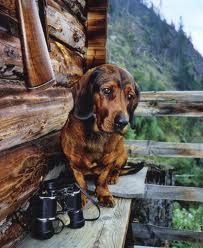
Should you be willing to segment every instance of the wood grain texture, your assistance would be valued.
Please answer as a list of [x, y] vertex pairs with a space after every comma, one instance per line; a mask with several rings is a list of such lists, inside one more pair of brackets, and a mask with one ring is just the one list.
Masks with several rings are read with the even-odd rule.
[[35, 88], [46, 84], [47, 85], [53, 84], [55, 80], [54, 73], [52, 68], [47, 46], [42, 27], [38, 11], [36, 2], [32, 0], [17, 0], [18, 11], [19, 15], [21, 35], [21, 44], [22, 46], [24, 67], [26, 78], [26, 83], [30, 89]]
[[126, 148], [128, 151], [129, 156], [135, 156], [139, 155], [144, 156], [151, 156], [170, 157], [185, 157], [202, 158], [203, 156], [203, 144], [197, 143], [185, 143], [165, 142], [159, 142], [147, 140], [127, 140], [126, 143]]
[[54, 0], [48, 0], [48, 5], [52, 6], [54, 3], [55, 2], [56, 2], [70, 13], [77, 17], [82, 23], [86, 21], [86, 0], [58, 0], [52, 1]]
[[199, 117], [203, 116], [203, 91], [166, 91], [164, 92], [142, 92], [140, 102], [136, 111], [137, 116], [161, 116], [165, 115], [172, 116]]
[[[52, 5], [55, 1], [56, 2], [61, 6], [65, 7], [67, 11], [71, 11], [71, 13], [79, 18], [84, 16], [85, 19], [86, 5], [86, 1], [84, 0], [58, 0], [52, 1], [54, 0], [48, 0], [48, 5]], [[14, 0], [0, 0], [0, 6], [3, 11], [7, 14], [14, 18], [17, 18], [15, 2], [17, 2]]]
[[58, 156], [61, 152], [59, 142], [59, 133], [54, 133], [47, 136], [45, 136], [39, 139], [15, 148], [12, 148], [6, 151], [0, 153], [0, 221], [7, 217], [7, 216], [11, 214], [27, 200], [37, 189], [44, 178], [54, 165], [55, 158], [57, 154], [59, 162], [62, 157]]
[[186, 201], [190, 201], [203, 202], [203, 188], [193, 187], [172, 186], [155, 185], [151, 184], [150, 184], [146, 184], [145, 187], [145, 193], [143, 198], [150, 199], [166, 199], [171, 200]]
[[10, 152], [1, 154], [0, 165], [1, 170], [0, 177], [0, 220], [2, 220], [11, 213], [25, 201], [36, 189], [39, 185], [45, 174], [46, 170], [46, 165], [43, 159], [43, 153], [36, 148], [31, 146], [19, 148], [14, 149]]
[[85, 52], [85, 45], [86, 39], [84, 26], [73, 16], [69, 13], [63, 10], [56, 2], [53, 7], [49, 5], [47, 11], [48, 24], [49, 28], [49, 33], [58, 40], [59, 40], [71, 47], [83, 53]]
[[[48, 21], [49, 33], [58, 40], [62, 41], [66, 45], [83, 53], [85, 52], [85, 41], [86, 37], [85, 32], [85, 28], [83, 22], [74, 16], [74, 6], [81, 6], [80, 9], [85, 9], [85, 4], [83, 0], [78, 1], [74, 4], [75, 1], [73, 0], [70, 1], [69, 6], [72, 6], [73, 12], [62, 6], [68, 5], [66, 1], [59, 1], [49, 0], [48, 3], [47, 15]], [[19, 21], [16, 19], [17, 13], [15, 5], [15, 0], [11, 0], [7, 1], [3, 0], [0, 0], [0, 7], [2, 7], [6, 13], [12, 17], [15, 17], [14, 21], [17, 23]], [[15, 27], [12, 33], [17, 36], [19, 35], [18, 31]], [[62, 2], [65, 4], [61, 5], [61, 3]]]
[[[55, 41], [51, 39], [50, 41], [51, 49], [50, 55], [51, 61], [57, 84], [62, 85], [65, 87], [70, 87], [77, 82], [79, 78], [83, 75], [84, 59], [77, 53], [69, 49], [60, 43]], [[21, 47], [19, 38], [9, 35], [4, 32], [0, 32], [0, 78], [18, 80], [24, 80], [24, 72], [23, 67]]]
[[0, 78], [15, 79], [20, 79], [22, 80], [24, 76], [23, 70], [23, 66], [21, 49], [20, 40], [16, 37], [9, 35], [5, 32], [0, 32]]
[[[36, 240], [32, 239], [28, 236], [19, 244], [18, 248], [33, 248], [37, 247], [44, 248], [64, 247], [85, 248], [112, 248], [114, 247], [119, 248], [124, 247], [125, 238], [129, 220], [130, 208], [131, 204], [131, 200], [123, 199], [117, 199], [115, 208], [111, 209], [101, 208], [101, 217], [97, 221], [91, 222], [86, 222], [84, 228], [72, 230], [66, 227], [60, 235], [55, 235], [52, 239], [43, 241]], [[97, 216], [97, 210], [93, 206], [87, 207], [84, 211], [84, 216], [90, 217]]]
[[87, 51], [86, 55], [87, 61], [87, 68], [91, 68], [98, 65], [104, 64], [106, 61], [106, 51], [107, 29], [107, 11], [108, 5], [106, 0], [99, 1], [95, 1], [89, 0], [87, 2], [88, 11], [87, 16]]
[[0, 84], [0, 126], [1, 130], [0, 135], [0, 151], [4, 150], [9, 148], [40, 137], [50, 132], [58, 130], [62, 128], [65, 123], [72, 108], [73, 104], [72, 94], [67, 89], [61, 88], [50, 88], [46, 90], [33, 92], [27, 92], [25, 88], [19, 85], [13, 85], [13, 83]]
[[203, 232], [199, 232], [183, 230], [176, 230], [165, 227], [161, 227], [153, 225], [147, 224], [131, 223], [132, 228], [134, 241], [138, 238], [147, 239], [154, 237], [161, 239], [159, 240], [182, 241], [192, 243], [203, 243]]

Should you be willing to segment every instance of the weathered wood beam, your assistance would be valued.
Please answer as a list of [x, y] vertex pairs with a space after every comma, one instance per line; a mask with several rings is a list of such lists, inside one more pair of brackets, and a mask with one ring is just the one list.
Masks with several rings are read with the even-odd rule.
[[89, 68], [102, 64], [106, 62], [106, 51], [107, 29], [107, 15], [108, 1], [106, 0], [95, 0], [97, 1], [88, 0], [87, 3], [88, 12], [87, 15], [87, 51], [86, 55], [87, 59], [87, 68]]
[[[50, 0], [49, 0], [49, 4], [47, 10], [47, 15], [49, 30], [50, 35], [61, 41], [69, 47], [70, 47], [79, 51], [83, 53], [85, 52], [85, 43], [86, 37], [85, 32], [85, 28], [83, 24], [81, 24], [79, 20], [65, 9], [60, 6], [56, 1]], [[7, 1], [3, 0], [0, 0], [0, 5], [8, 15], [11, 15], [16, 18], [16, 23], [17, 21], [17, 15], [16, 11], [15, 0], [11, 0]], [[17, 37], [19, 34], [18, 30], [13, 30], [13, 35], [14, 33]]]
[[25, 145], [10, 149], [1, 153], [0, 154], [0, 217], [0, 221], [7, 217], [9, 215], [25, 202], [37, 189], [45, 176], [48, 172], [49, 168], [48, 167], [49, 161], [51, 161], [54, 155], [61, 153], [59, 142], [59, 133], [54, 133], [49, 135], [32, 142], [24, 144]]
[[60, 130], [65, 123], [72, 108], [73, 104], [73, 100], [72, 95], [68, 89], [62, 88], [51, 88], [42, 91], [28, 92], [26, 90], [23, 86], [17, 85], [10, 83], [5, 84], [0, 82], [0, 130], [1, 128], [0, 137], [0, 151], [7, 149], [16, 145], [36, 139], [53, 131]]
[[[86, 0], [55, 0], [54, 2], [56, 2], [70, 13], [78, 18], [82, 22], [86, 21]], [[50, 7], [53, 3], [53, 0], [48, 0], [48, 5], [50, 5]]]
[[[57, 83], [66, 87], [70, 87], [83, 75], [84, 59], [77, 53], [70, 50], [60, 43], [52, 40], [50, 40], [51, 50], [50, 55], [53, 68]], [[23, 67], [21, 47], [19, 39], [13, 36], [9, 35], [4, 32], [0, 32], [0, 78], [20, 80], [24, 80], [24, 72]]]
[[203, 117], [203, 91], [168, 91], [164, 92], [141, 92], [141, 100], [135, 113], [139, 116], [161, 116], [165, 115], [172, 116], [198, 117]]
[[177, 241], [181, 241], [193, 243], [203, 243], [203, 232], [188, 231], [171, 229], [171, 228], [155, 226], [154, 225], [146, 224], [133, 223], [131, 224], [132, 228], [134, 241], [138, 238], [145, 239], [157, 238], [161, 240], [168, 240], [172, 241], [176, 240]]
[[145, 156], [151, 156], [170, 157], [184, 157], [199, 158], [203, 158], [203, 144], [197, 143], [185, 143], [165, 142], [159, 142], [147, 140], [127, 140], [126, 143], [126, 148], [128, 151], [129, 156], [138, 156], [136, 155]]
[[[55, 1], [56, 2], [62, 6], [67, 8], [68, 11], [71, 11], [71, 13], [78, 17], [79, 15], [84, 17], [85, 19], [86, 5], [86, 0], [58, 0], [52, 1], [54, 0], [48, 0], [48, 5], [52, 5]], [[7, 14], [14, 18], [17, 18], [15, 0], [0, 0], [0, 6], [3, 11]]]
[[203, 188], [193, 187], [173, 186], [169, 186], [150, 184], [146, 184], [145, 187], [145, 193], [143, 197], [143, 198], [150, 199], [158, 199], [156, 200], [162, 199], [173, 200], [184, 201], [188, 201], [203, 202]]

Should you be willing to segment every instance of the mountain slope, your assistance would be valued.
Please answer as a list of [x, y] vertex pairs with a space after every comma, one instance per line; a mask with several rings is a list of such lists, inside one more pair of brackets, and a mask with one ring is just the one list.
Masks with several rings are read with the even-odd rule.
[[189, 37], [187, 37], [184, 31], [182, 22], [178, 31], [176, 31], [174, 25], [170, 25], [160, 18], [159, 14], [156, 14], [153, 7], [149, 8], [144, 5], [141, 0], [110, 0], [109, 17], [108, 52], [109, 50], [109, 62], [116, 63], [127, 68], [134, 76], [137, 80], [142, 90], [203, 90], [203, 58], [194, 48]]

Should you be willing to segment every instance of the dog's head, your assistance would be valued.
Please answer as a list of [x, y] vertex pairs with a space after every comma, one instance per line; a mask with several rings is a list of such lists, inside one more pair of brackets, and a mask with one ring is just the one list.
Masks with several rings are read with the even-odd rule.
[[106, 132], [117, 132], [122, 134], [126, 129], [127, 124], [130, 123], [132, 129], [135, 127], [135, 120], [134, 111], [138, 104], [139, 98], [139, 89], [133, 78], [130, 73], [123, 69], [115, 65], [109, 64], [105, 64], [92, 69], [87, 72], [81, 79], [78, 85], [76, 90], [74, 110], [73, 112], [76, 118], [81, 119], [87, 119], [93, 116], [95, 117], [95, 122], [98, 130]]

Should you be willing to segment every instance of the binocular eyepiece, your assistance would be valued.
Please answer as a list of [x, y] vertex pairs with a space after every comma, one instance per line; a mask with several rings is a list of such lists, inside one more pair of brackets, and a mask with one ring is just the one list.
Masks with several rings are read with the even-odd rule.
[[[38, 195], [34, 197], [31, 202], [31, 212], [32, 216], [31, 233], [34, 238], [41, 239], [49, 239], [55, 234], [59, 232], [63, 229], [64, 225], [63, 221], [56, 216], [59, 214], [68, 214], [70, 219], [70, 223], [67, 227], [74, 228], [80, 228], [84, 226], [85, 222], [83, 215], [81, 200], [81, 191], [75, 183], [66, 181], [65, 179], [59, 180], [54, 179], [54, 180], [45, 181]], [[57, 210], [58, 204], [62, 210]]]

